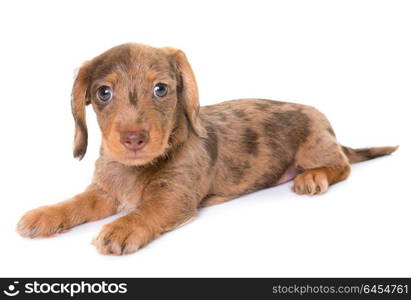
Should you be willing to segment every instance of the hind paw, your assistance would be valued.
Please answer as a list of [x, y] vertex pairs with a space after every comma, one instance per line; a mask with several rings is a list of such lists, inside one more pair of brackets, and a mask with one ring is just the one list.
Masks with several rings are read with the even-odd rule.
[[311, 169], [313, 170], [308, 170], [296, 176], [292, 190], [296, 193], [301, 195], [305, 194], [310, 195], [321, 194], [326, 192], [328, 188], [329, 184], [326, 173], [320, 169]]

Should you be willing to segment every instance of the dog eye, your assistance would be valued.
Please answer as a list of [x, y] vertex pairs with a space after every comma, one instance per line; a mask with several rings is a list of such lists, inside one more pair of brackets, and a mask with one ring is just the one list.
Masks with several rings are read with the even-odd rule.
[[112, 95], [113, 93], [111, 87], [107, 86], [103, 86], [99, 87], [97, 92], [97, 96], [101, 101], [106, 102], [110, 101], [112, 99]]
[[163, 83], [159, 83], [155, 85], [154, 90], [153, 92], [155, 97], [159, 98], [163, 97], [167, 95], [168, 89], [167, 85]]

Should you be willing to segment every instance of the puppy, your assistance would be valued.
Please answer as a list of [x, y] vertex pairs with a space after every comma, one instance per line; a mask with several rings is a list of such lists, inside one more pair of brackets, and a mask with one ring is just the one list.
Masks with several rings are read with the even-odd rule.
[[134, 252], [165, 232], [173, 229], [193, 218], [199, 208], [220, 203], [254, 191], [278, 185], [294, 178], [293, 191], [299, 194], [315, 195], [325, 193], [330, 185], [348, 178], [350, 171], [350, 164], [393, 153], [397, 147], [384, 147], [352, 149], [339, 144], [332, 128], [325, 116], [313, 107], [290, 103], [260, 99], [240, 99], [199, 108], [198, 93], [195, 77], [184, 53], [174, 48], [154, 48], [139, 44], [125, 44], [113, 48], [82, 65], [75, 80], [72, 93], [72, 111], [75, 122], [74, 156], [80, 159], [85, 155], [87, 146], [86, 105], [91, 104], [97, 116], [98, 123], [102, 133], [102, 144], [92, 183], [81, 193], [66, 201], [53, 205], [40, 207], [25, 214], [17, 224], [17, 231], [23, 236], [32, 238], [50, 236], [67, 230], [77, 225], [104, 218], [126, 209], [128, 214], [104, 226], [93, 242], [100, 253], [120, 255]]

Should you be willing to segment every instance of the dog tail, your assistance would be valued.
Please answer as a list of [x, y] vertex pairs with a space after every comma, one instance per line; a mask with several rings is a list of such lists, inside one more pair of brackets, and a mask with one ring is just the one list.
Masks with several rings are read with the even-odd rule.
[[355, 163], [364, 161], [368, 160], [382, 156], [388, 155], [392, 153], [397, 150], [399, 146], [398, 145], [396, 146], [377, 147], [363, 148], [353, 149], [353, 148], [342, 146], [343, 151], [348, 158], [350, 163]]

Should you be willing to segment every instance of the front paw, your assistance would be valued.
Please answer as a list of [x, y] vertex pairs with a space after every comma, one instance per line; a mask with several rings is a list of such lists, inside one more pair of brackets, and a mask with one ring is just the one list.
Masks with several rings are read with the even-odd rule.
[[39, 237], [47, 237], [66, 230], [67, 227], [64, 221], [64, 216], [61, 211], [57, 208], [53, 206], [43, 206], [28, 212], [21, 218], [17, 225], [17, 231], [21, 236], [26, 237], [32, 238]]
[[138, 226], [134, 226], [126, 222], [122, 222], [122, 220], [117, 220], [113, 222], [105, 225], [102, 229], [98, 236], [94, 239], [92, 243], [97, 249], [101, 254], [105, 254], [120, 255], [129, 254], [135, 252], [147, 243], [147, 239], [143, 237], [147, 236], [147, 232], [142, 228]]

